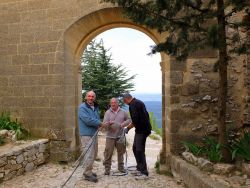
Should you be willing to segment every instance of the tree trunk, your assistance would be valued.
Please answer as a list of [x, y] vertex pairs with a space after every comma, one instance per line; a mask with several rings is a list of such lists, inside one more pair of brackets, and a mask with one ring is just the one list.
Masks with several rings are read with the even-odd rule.
[[226, 27], [224, 9], [224, 1], [222, 0], [217, 0], [217, 4], [218, 14], [217, 18], [218, 24], [218, 32], [219, 52], [219, 83], [220, 87], [219, 92], [219, 125], [218, 129], [219, 133], [219, 142], [222, 147], [222, 156], [225, 161], [226, 162], [230, 162], [231, 158], [228, 146], [227, 130], [226, 125], [226, 112], [227, 104], [226, 106], [227, 98], [227, 71], [228, 57], [227, 53], [226, 34]]

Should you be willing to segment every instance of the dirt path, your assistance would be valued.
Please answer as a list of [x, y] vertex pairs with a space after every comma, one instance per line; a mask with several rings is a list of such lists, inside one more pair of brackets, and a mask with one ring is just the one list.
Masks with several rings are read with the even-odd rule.
[[[158, 155], [161, 147], [161, 140], [154, 140], [147, 138], [146, 153], [147, 162], [149, 170], [149, 180], [135, 180], [134, 176], [130, 174], [123, 176], [118, 177], [112, 176], [103, 176], [104, 170], [102, 163], [104, 147], [105, 139], [105, 135], [100, 135], [98, 139], [99, 139], [99, 153], [98, 155], [101, 160], [95, 161], [94, 166], [94, 170], [97, 174], [99, 178], [98, 183], [93, 183], [85, 181], [82, 177], [82, 170], [80, 166], [65, 187], [69, 188], [73, 187], [78, 188], [90, 188], [94, 187], [103, 188], [148, 188], [146, 187], [155, 188], [183, 188], [183, 185], [179, 185], [173, 178], [163, 175], [156, 174], [154, 167]], [[16, 187], [25, 188], [51, 188], [60, 187], [68, 177], [71, 173], [73, 169], [71, 165], [62, 165], [50, 163], [38, 167], [39, 168], [32, 172], [20, 176], [8, 181], [4, 182], [0, 185], [1, 188], [18, 188]], [[132, 166], [136, 164], [131, 148], [132, 146], [134, 132], [130, 131], [129, 135], [127, 136], [128, 144], [128, 166]], [[112, 171], [116, 171], [117, 167], [117, 160], [116, 155], [113, 158], [112, 167]]]

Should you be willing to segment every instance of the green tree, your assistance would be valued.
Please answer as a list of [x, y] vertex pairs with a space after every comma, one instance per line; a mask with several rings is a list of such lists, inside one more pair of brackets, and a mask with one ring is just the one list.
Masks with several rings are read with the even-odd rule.
[[[106, 2], [116, 3], [123, 8], [126, 15], [135, 22], [153, 29], [156, 29], [160, 32], [168, 32], [165, 42], [158, 44], [152, 48], [152, 53], [163, 51], [169, 55], [174, 56], [179, 60], [185, 60], [191, 52], [207, 47], [211, 47], [218, 50], [219, 53], [217, 65], [219, 72], [219, 83], [220, 87], [219, 92], [219, 142], [223, 147], [222, 155], [225, 161], [230, 161], [230, 154], [228, 149], [228, 143], [225, 120], [226, 116], [227, 86], [227, 65], [230, 58], [229, 54], [236, 52], [239, 53], [245, 53], [247, 49], [247, 46], [244, 39], [240, 34], [239, 29], [243, 27], [249, 29], [249, 19], [243, 19], [243, 21], [237, 21], [230, 18], [237, 13], [243, 11], [247, 6], [249, 0], [142, 0], [103, 0]], [[227, 35], [227, 29], [232, 29], [234, 30], [233, 34]]]
[[92, 90], [96, 92], [97, 97], [97, 101], [102, 115], [107, 108], [112, 97], [120, 98], [122, 94], [128, 92], [133, 91], [134, 85], [133, 80], [135, 77], [135, 75], [131, 76], [128, 76], [128, 71], [121, 65], [113, 65], [111, 55], [109, 52], [110, 49], [106, 49], [102, 40], [98, 42], [94, 40], [89, 43], [89, 44], [83, 53], [81, 61], [83, 67], [82, 74], [82, 80], [83, 100], [86, 91]]

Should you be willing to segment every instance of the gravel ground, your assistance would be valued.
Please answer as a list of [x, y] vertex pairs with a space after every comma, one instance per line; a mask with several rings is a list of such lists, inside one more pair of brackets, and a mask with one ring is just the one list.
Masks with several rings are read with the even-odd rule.
[[[149, 187], [154, 188], [181, 188], [185, 187], [181, 184], [178, 184], [176, 180], [171, 177], [163, 175], [156, 174], [154, 167], [156, 160], [161, 148], [161, 140], [153, 140], [149, 138], [147, 139], [146, 152], [146, 157], [149, 170], [149, 178], [146, 180], [135, 180], [135, 177], [129, 173], [125, 176], [104, 176], [104, 168], [102, 164], [104, 147], [105, 140], [105, 136], [101, 134], [98, 139], [99, 147], [98, 159], [94, 164], [94, 172], [96, 172], [99, 180], [98, 183], [93, 183], [86, 181], [82, 178], [82, 169], [83, 168], [79, 167], [65, 187], [69, 188], [73, 187], [78, 188], [94, 187], [111, 188], [145, 188]], [[71, 173], [73, 169], [72, 164], [62, 164], [48, 163], [41, 166], [32, 172], [26, 173], [22, 175], [8, 181], [4, 182], [0, 186], [2, 188], [18, 188], [16, 187], [25, 188], [49, 188], [60, 187], [64, 183]], [[132, 151], [131, 147], [132, 145], [134, 132], [130, 131], [127, 137], [128, 143], [127, 153], [127, 157], [128, 161], [127, 166], [132, 166], [136, 164]], [[114, 173], [117, 169], [117, 158], [115, 153], [113, 157], [112, 170]]]

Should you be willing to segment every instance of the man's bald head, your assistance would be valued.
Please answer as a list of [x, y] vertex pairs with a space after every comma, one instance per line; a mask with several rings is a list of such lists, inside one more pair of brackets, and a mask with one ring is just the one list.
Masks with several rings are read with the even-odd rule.
[[90, 105], [94, 105], [94, 102], [96, 98], [96, 95], [94, 91], [88, 91], [86, 94], [85, 98], [86, 102]]

